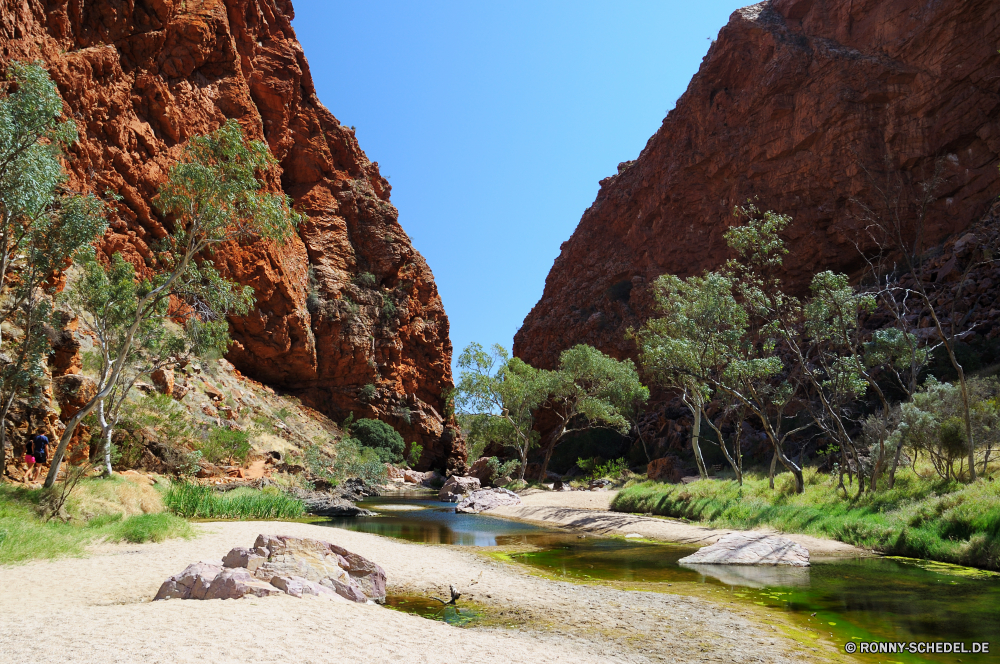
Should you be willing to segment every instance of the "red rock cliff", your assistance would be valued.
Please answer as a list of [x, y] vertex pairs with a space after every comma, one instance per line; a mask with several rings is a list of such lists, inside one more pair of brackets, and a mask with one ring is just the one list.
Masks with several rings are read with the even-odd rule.
[[266, 140], [281, 166], [271, 185], [287, 192], [307, 219], [291, 242], [282, 248], [262, 243], [226, 247], [222, 253], [225, 271], [257, 290], [257, 308], [249, 317], [231, 320], [235, 344], [228, 358], [245, 374], [301, 397], [306, 402], [338, 420], [350, 413], [384, 419], [425, 448], [422, 466], [464, 466], [464, 443], [444, 427], [442, 393], [452, 386], [449, 324], [428, 265], [411, 244], [389, 199], [390, 186], [360, 148], [351, 129], [342, 126], [317, 98], [303, 51], [291, 27], [293, 9], [290, 0], [10, 0], [0, 10], [0, 59], [43, 59], [78, 125], [81, 139], [68, 153], [73, 186], [102, 192], [109, 187], [123, 196], [101, 248], [108, 254], [120, 251], [141, 267], [153, 241], [165, 232], [150, 201], [170, 164], [190, 136], [211, 131], [230, 118], [237, 118], [251, 138]]
[[791, 252], [785, 263], [787, 280], [800, 290], [815, 271], [828, 268], [851, 272], [861, 265], [855, 243], [864, 237], [850, 198], [878, 204], [870, 179], [858, 165], [879, 170], [887, 153], [904, 178], [916, 182], [928, 177], [941, 160], [946, 180], [930, 213], [927, 242], [931, 245], [979, 220], [1000, 192], [997, 158], [1000, 147], [1000, 4], [994, 0], [773, 0], [737, 10], [720, 33], [687, 90], [636, 160], [619, 165], [619, 173], [606, 179], [549, 273], [543, 295], [515, 337], [514, 354], [537, 366], [552, 367], [563, 348], [585, 342], [621, 358], [635, 351], [623, 334], [649, 314], [648, 284], [663, 272], [689, 276], [721, 264], [728, 254], [721, 234], [731, 222], [731, 208], [756, 195], [759, 208], [779, 210], [795, 217], [786, 235]]

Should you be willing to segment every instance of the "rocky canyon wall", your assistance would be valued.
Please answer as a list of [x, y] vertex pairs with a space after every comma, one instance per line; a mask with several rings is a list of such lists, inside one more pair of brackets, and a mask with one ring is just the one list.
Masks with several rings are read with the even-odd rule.
[[296, 236], [283, 247], [260, 242], [223, 247], [221, 269], [256, 290], [257, 306], [249, 316], [230, 320], [235, 343], [228, 357], [243, 373], [294, 395], [332, 417], [378, 417], [394, 425], [407, 439], [425, 446], [421, 465], [461, 469], [465, 459], [464, 443], [446, 427], [442, 394], [452, 386], [449, 324], [428, 265], [411, 244], [389, 199], [390, 186], [359, 146], [352, 129], [342, 125], [316, 96], [306, 59], [292, 28], [293, 9], [290, 0], [9, 0], [0, 8], [0, 61], [43, 59], [79, 128], [80, 140], [67, 154], [72, 187], [101, 193], [110, 188], [124, 198], [112, 207], [111, 228], [100, 244], [105, 254], [120, 252], [141, 268], [150, 254], [150, 245], [166, 232], [150, 201], [188, 137], [214, 130], [231, 117], [238, 120], [250, 138], [265, 140], [281, 165], [268, 184], [289, 194], [305, 219]]
[[1000, 4], [992, 0], [773, 0], [737, 10], [719, 34], [686, 91], [635, 161], [619, 164], [618, 173], [601, 181], [598, 196], [562, 249], [547, 278], [544, 293], [515, 337], [514, 354], [537, 366], [552, 368], [562, 350], [577, 343], [589, 343], [619, 358], [636, 352], [623, 333], [650, 315], [649, 283], [663, 272], [689, 276], [717, 266], [728, 257], [723, 232], [732, 222], [732, 207], [754, 197], [759, 208], [782, 211], [795, 219], [785, 234], [791, 253], [785, 258], [785, 279], [801, 292], [815, 272], [828, 268], [852, 273], [862, 265], [856, 243], [866, 243], [853, 198], [878, 208], [881, 202], [874, 184], [891, 171], [913, 188], [931, 176], [940, 163], [944, 182], [936, 191], [927, 222], [927, 246], [937, 243], [981, 218], [1000, 193], [997, 159], [1000, 147]]

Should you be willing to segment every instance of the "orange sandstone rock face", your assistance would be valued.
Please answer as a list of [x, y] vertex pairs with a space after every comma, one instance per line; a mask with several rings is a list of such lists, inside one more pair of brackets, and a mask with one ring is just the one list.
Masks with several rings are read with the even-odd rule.
[[649, 283], [663, 272], [689, 276], [717, 266], [728, 257], [723, 232], [732, 222], [732, 207], [756, 196], [758, 207], [787, 213], [795, 219], [786, 233], [790, 253], [785, 260], [785, 279], [801, 292], [815, 272], [828, 268], [852, 273], [862, 265], [855, 243], [866, 240], [852, 197], [878, 207], [881, 201], [863, 167], [880, 172], [887, 152], [904, 179], [916, 183], [932, 175], [939, 160], [945, 182], [939, 189], [928, 219], [926, 246], [931, 246], [982, 217], [1000, 192], [997, 158], [1000, 146], [1000, 5], [995, 0], [773, 0], [737, 10], [720, 33], [687, 90], [636, 160], [619, 165], [618, 173], [602, 181], [600, 192], [561, 252], [547, 278], [544, 293], [515, 337], [514, 354], [539, 367], [553, 367], [562, 349], [585, 342], [618, 357], [634, 355], [634, 345], [623, 337], [628, 326], [638, 326], [650, 313]]
[[389, 199], [390, 186], [359, 146], [352, 130], [341, 125], [316, 97], [306, 59], [292, 29], [293, 9], [290, 0], [127, 0], [100, 2], [69, 0], [13, 0], [0, 9], [0, 59], [43, 59], [81, 132], [79, 142], [68, 152], [72, 186], [101, 193], [109, 188], [122, 196], [100, 249], [108, 255], [119, 251], [141, 269], [165, 227], [150, 201], [188, 137], [214, 130], [229, 118], [237, 118], [250, 138], [266, 140], [281, 166], [268, 176], [270, 188], [286, 191], [306, 218], [295, 237], [283, 247], [261, 242], [223, 247], [218, 263], [225, 272], [256, 290], [258, 307], [247, 317], [230, 320], [235, 343], [228, 357], [244, 374], [292, 393], [332, 417], [378, 417], [392, 423], [408, 440], [424, 445], [423, 466], [464, 468], [464, 443], [445, 427], [442, 393], [451, 386], [449, 324], [428, 265], [411, 244]]

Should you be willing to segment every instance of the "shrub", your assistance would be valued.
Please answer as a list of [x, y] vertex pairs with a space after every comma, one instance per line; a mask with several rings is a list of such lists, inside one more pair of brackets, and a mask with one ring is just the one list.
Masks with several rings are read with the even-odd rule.
[[379, 420], [367, 419], [361, 419], [351, 426], [351, 434], [365, 447], [373, 450], [383, 463], [399, 464], [403, 459], [403, 453], [406, 445], [401, 435], [386, 423]]
[[252, 449], [249, 438], [249, 433], [240, 430], [218, 427], [211, 430], [207, 441], [201, 444], [199, 448], [205, 459], [212, 463], [219, 463], [223, 460], [245, 462]]
[[376, 388], [373, 383], [368, 383], [359, 389], [359, 399], [365, 402], [372, 400], [376, 395]]
[[374, 288], [377, 284], [377, 278], [371, 273], [366, 271], [355, 276], [354, 281], [357, 285], [369, 288]]
[[366, 486], [373, 487], [384, 484], [387, 480], [387, 471], [385, 463], [374, 449], [363, 446], [359, 440], [347, 437], [341, 440], [337, 445], [336, 455], [331, 468], [331, 473], [338, 481], [350, 478], [360, 479]]
[[423, 446], [418, 444], [415, 442], [411, 442], [410, 451], [407, 460], [408, 464], [412, 467], [414, 467], [418, 464], [423, 452]]

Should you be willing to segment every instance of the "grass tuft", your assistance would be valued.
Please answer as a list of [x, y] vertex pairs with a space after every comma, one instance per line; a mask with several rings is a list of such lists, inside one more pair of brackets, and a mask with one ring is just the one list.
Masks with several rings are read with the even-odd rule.
[[894, 489], [855, 497], [844, 497], [828, 476], [807, 470], [805, 492], [796, 495], [789, 475], [776, 477], [776, 490], [770, 491], [766, 475], [747, 477], [742, 488], [734, 481], [707, 480], [681, 485], [646, 482], [625, 488], [613, 500], [612, 509], [619, 512], [644, 513], [688, 519], [714, 526], [747, 529], [770, 527], [782, 531], [822, 536], [887, 554], [927, 559], [1000, 571], [1000, 483], [984, 478], [970, 485], [921, 478], [909, 470], [899, 473]]
[[224, 493], [216, 492], [210, 487], [193, 484], [179, 484], [172, 487], [165, 496], [165, 503], [168, 509], [180, 516], [188, 518], [264, 520], [291, 519], [301, 517], [305, 510], [303, 502], [276, 490], [257, 490], [243, 488]]

